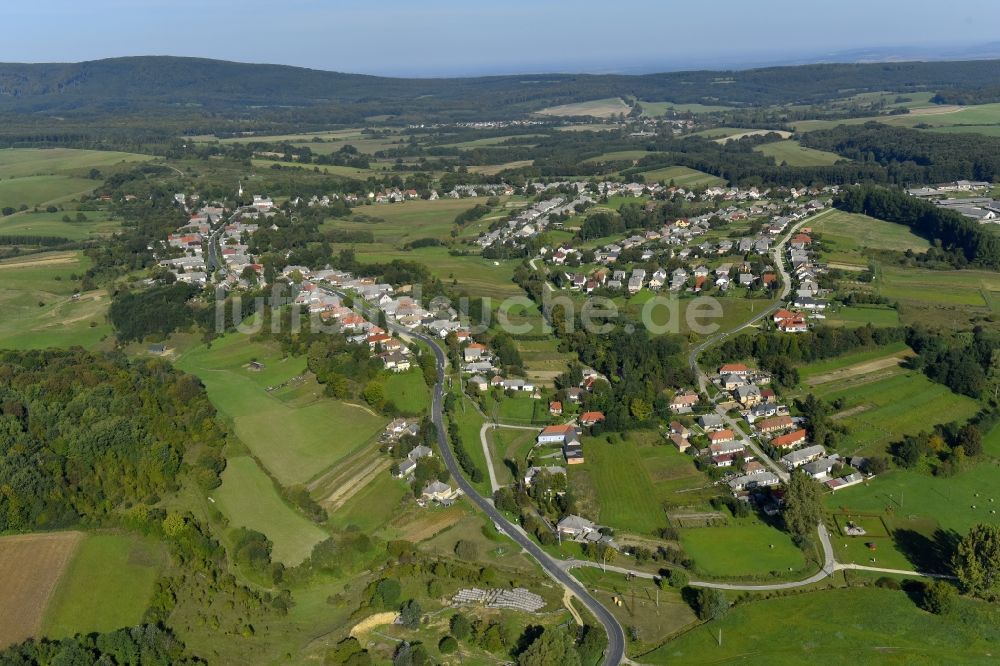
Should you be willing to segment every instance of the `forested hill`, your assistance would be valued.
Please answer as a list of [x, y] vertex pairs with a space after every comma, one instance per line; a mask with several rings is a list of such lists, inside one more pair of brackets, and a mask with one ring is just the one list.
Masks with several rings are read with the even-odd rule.
[[1000, 61], [928, 62], [865, 64], [826, 64], [733, 71], [698, 71], [640, 75], [577, 75], [559, 74], [440, 79], [401, 79], [332, 72], [285, 66], [159, 56], [120, 58], [68, 64], [0, 64], [0, 111], [104, 113], [127, 113], [153, 108], [201, 107], [213, 111], [246, 111], [255, 107], [326, 107], [350, 114], [403, 114], [426, 111], [442, 117], [510, 116], [552, 105], [626, 95], [646, 100], [738, 105], [810, 103], [867, 91], [936, 91], [954, 88], [977, 89], [994, 80]]

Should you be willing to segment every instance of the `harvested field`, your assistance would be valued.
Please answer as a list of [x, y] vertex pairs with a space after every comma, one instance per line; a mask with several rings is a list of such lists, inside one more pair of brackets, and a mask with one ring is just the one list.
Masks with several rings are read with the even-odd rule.
[[0, 618], [0, 647], [19, 642], [39, 634], [46, 607], [60, 579], [84, 538], [83, 533], [74, 531], [43, 534], [18, 535], [0, 538], [0, 608], [6, 609]]

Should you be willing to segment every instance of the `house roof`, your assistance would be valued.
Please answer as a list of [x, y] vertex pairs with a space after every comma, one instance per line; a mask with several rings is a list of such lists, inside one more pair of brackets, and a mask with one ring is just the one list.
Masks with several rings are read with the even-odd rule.
[[726, 429], [716, 432], [710, 433], [709, 436], [710, 441], [714, 442], [721, 441], [726, 441], [734, 439], [735, 435], [731, 429]]
[[740, 372], [748, 372], [749, 368], [744, 364], [738, 363], [724, 364], [720, 369], [720, 374], [730, 374]]
[[794, 444], [805, 440], [807, 434], [805, 429], [800, 429], [778, 437], [772, 440], [772, 444], [777, 447], [793, 445]]
[[603, 412], [597, 411], [591, 411], [583, 413], [580, 417], [580, 422], [597, 422], [602, 421], [606, 418]]
[[542, 430], [541, 435], [563, 435], [575, 431], [575, 427], [570, 424], [564, 424], [562, 425], [554, 425], [548, 426]]

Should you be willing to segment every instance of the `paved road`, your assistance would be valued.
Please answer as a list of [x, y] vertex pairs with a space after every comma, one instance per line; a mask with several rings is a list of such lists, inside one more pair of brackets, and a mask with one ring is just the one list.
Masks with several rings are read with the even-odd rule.
[[[603, 663], [607, 666], [617, 666], [625, 661], [625, 638], [623, 628], [614, 616], [554, 559], [546, 553], [526, 534], [517, 526], [508, 521], [494, 506], [491, 500], [483, 497], [466, 479], [456, 460], [448, 439], [443, 410], [446, 355], [433, 339], [428, 336], [402, 327], [392, 322], [388, 322], [389, 330], [421, 341], [428, 345], [435, 355], [437, 370], [437, 381], [434, 388], [432, 406], [432, 420], [437, 427], [438, 443], [442, 458], [447, 468], [464, 494], [486, 514], [500, 530], [520, 545], [525, 552], [539, 563], [548, 575], [579, 599], [602, 625], [608, 637], [608, 641]], [[364, 307], [359, 299], [354, 299], [358, 305]], [[343, 296], [343, 292], [334, 292]]]
[[488, 430], [499, 428], [526, 430], [538, 432], [540, 428], [536, 427], [508, 425], [500, 423], [495, 423], [485, 422], [481, 428], [479, 434], [484, 455], [486, 461], [491, 488], [492, 492], [496, 492], [501, 486], [497, 480], [493, 460], [486, 435]]
[[[828, 213], [828, 209], [795, 223], [772, 250], [772, 257], [781, 277], [782, 287], [776, 302], [733, 329], [717, 333], [690, 350], [688, 360], [689, 364], [697, 378], [700, 392], [704, 393], [707, 389], [708, 377], [698, 364], [698, 357], [708, 348], [741, 331], [758, 323], [781, 307], [791, 291], [791, 278], [785, 266], [783, 250], [789, 239], [807, 222], [813, 222], [819, 217]], [[740, 436], [741, 443], [752, 450], [757, 457], [783, 481], [787, 481], [789, 476], [786, 470], [767, 455], [754, 441], [749, 438], [738, 423], [726, 414], [724, 408], [718, 407], [717, 411], [730, 429]]]

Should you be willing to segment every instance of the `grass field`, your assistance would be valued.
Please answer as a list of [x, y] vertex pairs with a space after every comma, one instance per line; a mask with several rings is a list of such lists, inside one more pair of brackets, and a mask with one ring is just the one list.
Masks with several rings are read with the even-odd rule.
[[898, 326], [900, 322], [898, 311], [887, 306], [868, 305], [840, 307], [835, 312], [827, 312], [825, 324], [832, 326], [838, 326], [855, 327], [870, 324], [876, 327], [889, 327]]
[[720, 527], [706, 527], [681, 530], [681, 543], [694, 561], [698, 571], [710, 576], [738, 577], [743, 576], [765, 576], [772, 572], [780, 573], [804, 568], [806, 562], [802, 552], [794, 544], [788, 534], [768, 525], [754, 521]]
[[778, 165], [785, 163], [794, 167], [822, 166], [831, 165], [844, 158], [834, 153], [814, 149], [801, 146], [797, 140], [785, 140], [756, 146], [755, 150], [769, 157], [773, 157]]
[[424, 380], [422, 372], [415, 368], [405, 373], [393, 373], [385, 380], [384, 385], [386, 396], [403, 412], [413, 414], [422, 414], [429, 408], [431, 398], [430, 390]]
[[849, 428], [849, 433], [842, 438], [841, 454], [860, 452], [883, 454], [887, 445], [900, 439], [905, 435], [929, 429], [937, 424], [955, 420], [964, 422], [978, 411], [977, 403], [970, 398], [952, 393], [947, 387], [932, 382], [921, 373], [897, 367], [876, 368], [870, 373], [852, 375], [817, 386], [812, 391], [828, 401], [844, 400], [843, 410], [832, 417]]
[[272, 559], [290, 566], [297, 565], [308, 556], [315, 544], [327, 537], [326, 533], [315, 524], [285, 504], [271, 481], [250, 456], [237, 456], [229, 458], [222, 476], [223, 484], [213, 493], [217, 506], [227, 517], [232, 527], [245, 527], [256, 530], [266, 535], [273, 543]]
[[[462, 199], [441, 199], [433, 201], [415, 200], [389, 204], [380, 204], [356, 208], [350, 217], [330, 219], [323, 226], [324, 230], [331, 228], [371, 232], [378, 243], [390, 248], [400, 249], [409, 242], [424, 238], [434, 238], [444, 241], [449, 239], [457, 215], [480, 204], [485, 204], [487, 198], [477, 197]], [[486, 229], [489, 225], [480, 220], [468, 223], [463, 231], [474, 233]]]
[[868, 263], [862, 254], [865, 249], [882, 249], [899, 251], [912, 250], [916, 252], [923, 252], [931, 246], [928, 241], [914, 234], [905, 226], [859, 214], [848, 213], [840, 210], [832, 210], [817, 220], [812, 226], [813, 230], [821, 235], [824, 245], [832, 246], [829, 251], [823, 254], [824, 260], [864, 266]]
[[[27, 211], [0, 218], [0, 236], [6, 235], [23, 236], [34, 235], [63, 237], [72, 240], [81, 240], [96, 236], [106, 236], [120, 230], [120, 222], [109, 218], [108, 213], [90, 211], [84, 212], [88, 220], [80, 222], [73, 221], [69, 222], [63, 221], [64, 212], [52, 213]], [[76, 212], [69, 211], [69, 217], [75, 218]]]
[[335, 512], [331, 516], [331, 523], [343, 528], [354, 526], [367, 533], [376, 534], [401, 512], [406, 503], [413, 504], [413, 496], [405, 481], [394, 479], [387, 471], [377, 477]]
[[647, 182], [663, 182], [668, 183], [672, 182], [679, 187], [691, 188], [721, 185], [725, 183], [724, 179], [699, 171], [681, 166], [674, 166], [642, 172]]
[[944, 305], [987, 307], [987, 302], [983, 295], [983, 291], [994, 292], [1000, 291], [1000, 274], [984, 271], [965, 270], [957, 271], [938, 271], [890, 266], [886, 266], [880, 269], [879, 282], [879, 293], [888, 298], [903, 301]]
[[[849, 665], [898, 663], [935, 665], [945, 663], [989, 663], [1000, 639], [1000, 614], [994, 606], [962, 599], [956, 612], [948, 616], [937, 616], [918, 609], [905, 592], [868, 588], [815, 591], [740, 605], [721, 620], [697, 627], [653, 652], [640, 657], [639, 662], [651, 664], [689, 663], [694, 664], [748, 663], [789, 664], [816, 663]], [[719, 631], [724, 639], [719, 645]]]
[[595, 490], [599, 513], [599, 523], [623, 530], [648, 535], [666, 525], [666, 519], [651, 478], [644, 466], [636, 445], [632, 441], [610, 444], [603, 438], [586, 438], [584, 447], [585, 463], [569, 469], [571, 484], [575, 476], [586, 475]]
[[604, 153], [595, 157], [585, 160], [584, 163], [595, 163], [631, 160], [629, 161], [639, 160], [645, 157], [659, 154], [659, 153], [642, 150], [624, 150], [614, 152]]
[[57, 638], [72, 636], [78, 633], [103, 632], [138, 624], [153, 594], [155, 582], [168, 559], [165, 548], [158, 542], [129, 535], [93, 534], [86, 537], [58, 585], [44, 619], [43, 634], [48, 637]]
[[85, 293], [75, 300], [71, 297], [79, 288], [80, 283], [71, 279], [73, 275], [82, 275], [89, 266], [89, 259], [77, 252], [48, 252], [0, 262], [0, 306], [4, 314], [0, 319], [0, 348], [32, 348], [80, 346], [91, 348], [99, 344], [103, 338], [111, 334], [111, 328], [105, 319], [109, 299], [104, 291], [94, 291]]
[[886, 359], [897, 359], [903, 356], [909, 349], [905, 343], [899, 342], [891, 345], [858, 351], [803, 365], [798, 368], [800, 379], [807, 383], [813, 383], [815, 379], [825, 376], [827, 380], [831, 379], [837, 372], [846, 375], [854, 375], [865, 368], [868, 364]]
[[[266, 392], [265, 387], [279, 385], [301, 375], [305, 369], [305, 357], [282, 358], [276, 349], [264, 344], [251, 342], [241, 334], [232, 334], [213, 343], [211, 347], [201, 346], [180, 356], [177, 363], [180, 368], [201, 378], [213, 403], [223, 415], [233, 420], [236, 434], [283, 485], [305, 482], [369, 442], [388, 420], [370, 412], [365, 408], [322, 398], [320, 386], [304, 391], [299, 387]], [[253, 358], [265, 364], [264, 371], [253, 372], [244, 367]]]
[[0, 538], [0, 608], [5, 609], [0, 615], [0, 648], [40, 635], [45, 611], [56, 587], [85, 537], [82, 532], [59, 532], [43, 534], [15, 535]]
[[359, 244], [357, 248], [357, 260], [367, 263], [385, 262], [397, 259], [417, 262], [425, 265], [434, 276], [449, 284], [457, 284], [459, 291], [465, 290], [472, 297], [489, 297], [499, 301], [512, 296], [523, 296], [523, 291], [512, 282], [513, 272], [517, 264], [512, 261], [492, 262], [477, 255], [451, 256], [446, 248], [438, 247], [420, 248], [410, 251], [371, 249]]
[[149, 161], [153, 156], [120, 152], [54, 148], [36, 149], [20, 149], [0, 149], [0, 179], [8, 179], [28, 176], [51, 175], [70, 173], [85, 175], [91, 168], [101, 168], [125, 162]]
[[26, 176], [4, 180], [0, 180], [0, 207], [9, 207], [18, 208], [23, 205], [30, 207], [63, 201], [85, 194], [90, 194], [100, 183], [86, 178], [61, 175], [44, 175], [42, 176]]
[[556, 106], [540, 110], [537, 114], [557, 117], [588, 116], [600, 118], [608, 118], [622, 114], [627, 114], [631, 108], [623, 102], [621, 98], [616, 97]]
[[683, 104], [671, 102], [658, 102], [640, 101], [639, 103], [643, 110], [643, 115], [650, 116], [662, 116], [666, 111], [670, 110], [680, 113], [690, 113], [694, 114], [709, 113], [724, 111], [731, 109], [732, 107], [724, 106], [699, 104], [695, 103]]

